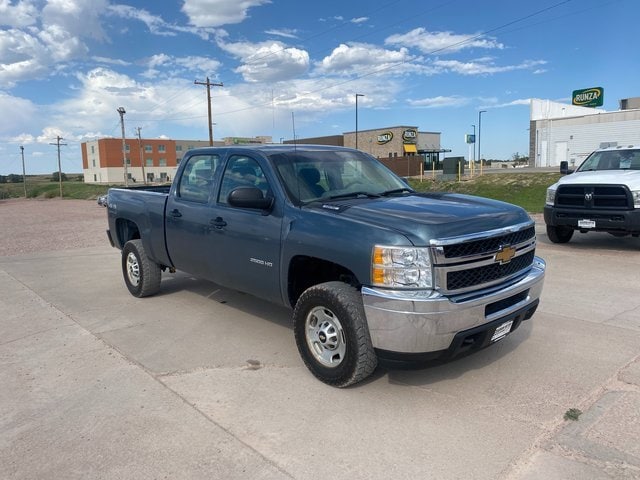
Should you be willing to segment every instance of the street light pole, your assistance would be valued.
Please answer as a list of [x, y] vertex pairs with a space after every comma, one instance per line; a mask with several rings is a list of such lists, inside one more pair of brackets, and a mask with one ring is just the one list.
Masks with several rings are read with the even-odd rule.
[[23, 178], [24, 194], [25, 198], [27, 198], [26, 181], [25, 165], [24, 158], [24, 147], [20, 146], [21, 151], [22, 163]]
[[355, 96], [355, 107], [356, 111], [355, 124], [355, 148], [358, 149], [358, 97], [364, 97], [364, 94], [360, 94], [356, 93]]
[[125, 134], [124, 119], [124, 115], [126, 112], [123, 107], [118, 107], [117, 112], [119, 113], [121, 122], [122, 142], [122, 149], [124, 172], [124, 179], [125, 187], [128, 187], [128, 170], [126, 158], [126, 147]]
[[486, 113], [486, 110], [480, 110], [478, 114], [479, 119], [478, 122], [478, 159], [480, 162], [481, 174], [482, 176], [483, 163], [481, 153], [481, 117], [482, 113]]
[[475, 147], [476, 143], [476, 125], [471, 125], [473, 128], [473, 140], [474, 138], [473, 145], [473, 154], [472, 159], [475, 163], [476, 155], [476, 151]]

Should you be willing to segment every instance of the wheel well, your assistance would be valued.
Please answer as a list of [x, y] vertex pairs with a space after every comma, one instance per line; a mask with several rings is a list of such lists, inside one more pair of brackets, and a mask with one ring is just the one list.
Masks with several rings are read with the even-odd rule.
[[290, 305], [294, 307], [298, 299], [306, 289], [314, 285], [330, 281], [341, 281], [357, 288], [361, 285], [353, 272], [338, 264], [328, 261], [313, 257], [303, 256], [298, 256], [293, 258], [289, 265], [288, 278], [288, 294]]
[[116, 223], [117, 238], [121, 247], [124, 247], [127, 241], [141, 238], [139, 229], [137, 225], [133, 222], [129, 220], [125, 219], [118, 219]]

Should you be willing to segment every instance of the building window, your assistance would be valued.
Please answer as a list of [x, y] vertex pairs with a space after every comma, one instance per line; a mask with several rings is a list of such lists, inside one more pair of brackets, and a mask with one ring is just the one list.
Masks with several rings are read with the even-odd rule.
[[147, 173], [147, 181], [149, 182], [153, 182], [154, 180], [154, 173]]
[[153, 159], [149, 158], [147, 158], [145, 162], [146, 166], [148, 167], [152, 167], [153, 165]]
[[161, 172], [160, 175], [160, 179], [162, 182], [166, 182], [168, 177], [166, 172]]
[[158, 148], [158, 152], [165, 153], [163, 152], [167, 152], [166, 151], [165, 145], [159, 145]]
[[128, 156], [126, 159], [126, 163], [129, 167], [131, 164], [131, 160]]
[[145, 152], [152, 152], [153, 150], [152, 145], [146, 145], [144, 146]]
[[94, 154], [95, 152], [95, 146], [92, 145], [91, 148], [91, 153]]
[[162, 167], [166, 167], [167, 163], [166, 158], [160, 158], [159, 161], [159, 166]]
[[93, 175], [94, 179], [94, 182], [97, 182], [97, 175], [95, 174]]
[[130, 152], [130, 146], [129, 144], [125, 144], [125, 150], [126, 152]]
[[92, 165], [95, 169], [96, 164], [95, 163], [95, 159], [92, 159]]

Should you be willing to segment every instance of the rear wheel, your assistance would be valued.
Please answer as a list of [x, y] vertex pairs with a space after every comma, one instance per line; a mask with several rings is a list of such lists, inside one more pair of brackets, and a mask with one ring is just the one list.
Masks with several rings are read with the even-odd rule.
[[160, 287], [161, 275], [161, 270], [159, 265], [149, 259], [140, 239], [127, 241], [122, 251], [122, 270], [126, 286], [132, 295], [136, 297], [143, 297], [152, 295], [158, 292]]
[[550, 240], [554, 243], [565, 243], [569, 242], [573, 235], [574, 231], [571, 227], [554, 226], [548, 225], [546, 227], [547, 234]]
[[320, 380], [335, 387], [345, 387], [363, 380], [376, 369], [377, 359], [371, 342], [361, 297], [356, 288], [341, 282], [328, 282], [308, 288], [301, 296], [294, 309], [294, 330], [297, 346], [301, 356], [307, 367]]

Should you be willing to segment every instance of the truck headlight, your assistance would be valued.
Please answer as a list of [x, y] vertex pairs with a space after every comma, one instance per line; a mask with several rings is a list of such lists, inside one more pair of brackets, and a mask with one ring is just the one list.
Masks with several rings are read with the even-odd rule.
[[546, 192], [546, 199], [545, 204], [553, 206], [555, 201], [556, 188], [551, 187], [553, 188], [548, 188]]
[[408, 247], [380, 246], [376, 245], [373, 250], [372, 259], [372, 282], [374, 286], [385, 287], [426, 289], [424, 288], [432, 288], [432, 266], [428, 247]]
[[635, 208], [640, 208], [640, 190], [636, 190], [638, 191], [633, 191], [631, 192], [632, 194], [634, 205]]

